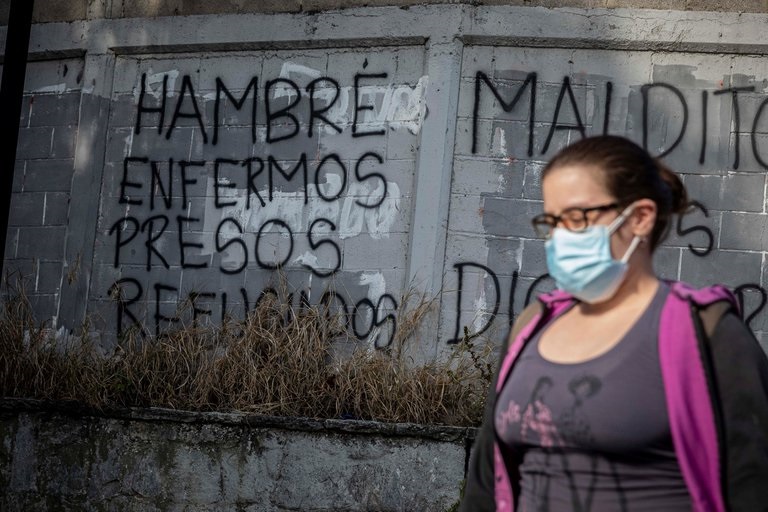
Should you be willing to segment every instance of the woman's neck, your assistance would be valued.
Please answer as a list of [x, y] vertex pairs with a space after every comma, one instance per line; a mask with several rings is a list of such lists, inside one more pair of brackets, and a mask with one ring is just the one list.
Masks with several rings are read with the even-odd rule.
[[630, 269], [625, 279], [613, 297], [605, 301], [595, 304], [581, 303], [580, 308], [581, 312], [586, 315], [598, 315], [616, 309], [633, 308], [647, 305], [658, 290], [659, 280], [650, 268], [641, 268], [636, 270]]

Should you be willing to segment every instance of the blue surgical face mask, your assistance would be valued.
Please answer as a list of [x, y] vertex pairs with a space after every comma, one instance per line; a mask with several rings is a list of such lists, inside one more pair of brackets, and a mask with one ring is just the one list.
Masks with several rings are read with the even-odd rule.
[[591, 226], [580, 232], [572, 232], [562, 228], [555, 228], [550, 239], [545, 243], [547, 262], [549, 273], [555, 280], [558, 287], [587, 303], [599, 303], [611, 298], [624, 280], [628, 267], [627, 262], [640, 242], [640, 237], [635, 236], [621, 260], [616, 260], [611, 256], [610, 237], [624, 222], [635, 206], [630, 205], [608, 226], [597, 225]]

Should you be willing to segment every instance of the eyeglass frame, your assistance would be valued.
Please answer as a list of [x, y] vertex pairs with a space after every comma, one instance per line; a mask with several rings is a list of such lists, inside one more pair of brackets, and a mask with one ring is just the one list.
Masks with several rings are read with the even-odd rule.
[[[564, 228], [572, 232], [581, 232], [587, 229], [594, 220], [590, 221], [587, 214], [594, 211], [605, 212], [610, 210], [619, 208], [620, 204], [616, 202], [592, 207], [571, 207], [564, 210], [558, 215], [544, 213], [537, 215], [531, 219], [532, 226], [537, 235], [545, 239], [550, 238], [553, 230], [562, 223]], [[567, 224], [564, 218], [568, 213], [581, 212], [581, 217], [582, 227], [571, 229]], [[541, 226], [546, 226], [546, 232], [543, 232]], [[551, 221], [546, 222], [547, 218]]]

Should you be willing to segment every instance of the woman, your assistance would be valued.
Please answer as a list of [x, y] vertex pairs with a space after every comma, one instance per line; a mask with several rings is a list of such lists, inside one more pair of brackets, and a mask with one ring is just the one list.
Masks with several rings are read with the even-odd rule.
[[751, 511], [768, 510], [768, 361], [748, 328], [739, 319], [733, 295], [722, 286], [697, 291], [681, 283], [662, 282], [653, 272], [652, 253], [667, 233], [673, 213], [684, 213], [688, 201], [681, 180], [636, 144], [619, 136], [586, 138], [562, 150], [544, 169], [542, 179], [544, 213], [532, 219], [536, 231], [546, 239], [547, 266], [559, 289], [540, 298], [520, 315], [502, 352], [502, 364], [489, 393], [485, 419], [473, 449], [461, 511]]

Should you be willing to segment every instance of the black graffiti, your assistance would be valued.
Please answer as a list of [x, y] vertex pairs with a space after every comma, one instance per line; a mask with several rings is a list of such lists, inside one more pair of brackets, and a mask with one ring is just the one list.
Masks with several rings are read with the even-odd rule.
[[[737, 298], [741, 315], [748, 327], [751, 327], [751, 323], [756, 316], [765, 308], [768, 298], [768, 294], [764, 288], [758, 284], [744, 284], [734, 288], [734, 293]], [[749, 313], [746, 312], [746, 299], [745, 294], [749, 292], [755, 292], [759, 294], [760, 298], [759, 304]]]
[[[167, 210], [186, 207], [190, 192], [189, 187], [196, 185], [199, 180], [187, 177], [187, 169], [191, 167], [205, 167], [210, 164], [213, 169], [214, 206], [219, 209], [237, 206], [237, 198], [226, 194], [227, 190], [245, 189], [246, 210], [251, 208], [253, 195], [262, 208], [275, 200], [275, 193], [286, 184], [296, 182], [302, 192], [305, 205], [309, 200], [309, 182], [311, 170], [306, 153], [302, 153], [292, 162], [282, 162], [270, 155], [240, 159], [232, 158], [217, 158], [212, 161], [158, 160], [137, 156], [125, 157], [123, 161], [123, 172], [119, 187], [119, 203], [140, 206], [148, 199], [150, 210], [155, 210], [162, 206]], [[347, 167], [339, 154], [333, 153], [323, 156], [312, 170], [314, 185], [322, 201], [331, 202], [339, 200], [347, 189], [349, 180]], [[369, 203], [356, 198], [355, 203], [363, 208], [374, 209], [382, 205], [388, 194], [388, 183], [383, 172], [362, 172], [362, 165], [371, 160], [384, 169], [386, 160], [378, 153], [369, 151], [354, 159], [354, 177], [358, 183], [372, 185], [377, 189], [382, 189], [381, 195]], [[338, 191], [324, 191], [321, 179], [328, 171], [330, 165], [336, 167], [341, 181]], [[173, 182], [181, 184], [181, 196], [174, 195]], [[267, 198], [262, 197], [260, 190], [267, 189]], [[177, 199], [181, 201], [179, 206], [175, 203]], [[159, 195], [160, 203], [155, 200]]]
[[[586, 136], [586, 132], [585, 127], [581, 119], [577, 102], [570, 84], [570, 80], [567, 76], [563, 78], [563, 83], [558, 96], [551, 126], [544, 145], [542, 149], [542, 154], [545, 154], [549, 148], [553, 135], [556, 130], [567, 130], [565, 131], [578, 130], [582, 138]], [[558, 123], [561, 106], [566, 93], [567, 93], [576, 121], [576, 126], [568, 125], [562, 125]]]
[[221, 243], [221, 229], [227, 224], [233, 224], [241, 236], [244, 232], [243, 228], [238, 220], [234, 218], [228, 217], [221, 220], [216, 230], [215, 240], [216, 252], [221, 253], [226, 252], [231, 245], [239, 246], [242, 252], [242, 256], [240, 259], [240, 264], [237, 268], [233, 269], [226, 268], [222, 265], [219, 269], [225, 274], [237, 274], [241, 272], [247, 267], [248, 259], [248, 250], [244, 241], [240, 238], [233, 238], [228, 240], [224, 243]]
[[[166, 161], [151, 160], [147, 157], [125, 157], [123, 161], [123, 174], [120, 183], [118, 204], [144, 205], [144, 200], [139, 193], [130, 194], [128, 189], [145, 190], [149, 198], [150, 209], [154, 211], [156, 207], [155, 198], [159, 190], [163, 205], [168, 209], [172, 209], [174, 205], [173, 183], [174, 179], [174, 169], [178, 168], [178, 172], [180, 176], [181, 192], [181, 208], [187, 203], [189, 192], [188, 187], [197, 184], [199, 180], [187, 178], [187, 169], [191, 167], [204, 167], [207, 163], [203, 161], [180, 161], [176, 162], [171, 158], [167, 160], [167, 178], [164, 184], [161, 172], [161, 167]], [[147, 181], [130, 181], [140, 179], [142, 167]]]
[[309, 244], [312, 250], [316, 250], [325, 245], [329, 246], [336, 253], [336, 263], [333, 269], [328, 272], [322, 272], [307, 264], [302, 265], [320, 278], [329, 277], [340, 270], [342, 260], [340, 247], [332, 240], [326, 238], [316, 242], [313, 238], [313, 232], [316, 225], [323, 223], [329, 225], [332, 231], [336, 231], [336, 226], [331, 220], [324, 218], [318, 218], [311, 223], [309, 229], [307, 236]]
[[[267, 122], [266, 120], [267, 130], [266, 139], [267, 143], [271, 143], [292, 138], [298, 134], [300, 129], [300, 123], [297, 117], [291, 111], [301, 100], [301, 93], [298, 85], [291, 80], [283, 78], [277, 78], [267, 82], [265, 88], [265, 103]], [[278, 84], [290, 87], [292, 90], [295, 99], [286, 106], [273, 112], [272, 101], [272, 87]], [[291, 131], [286, 134], [275, 136], [272, 134], [274, 122], [281, 119], [288, 119], [292, 125]]]
[[277, 170], [280, 175], [287, 181], [290, 182], [297, 173], [301, 170], [303, 179], [304, 203], [308, 204], [308, 178], [307, 159], [306, 154], [302, 153], [293, 170], [288, 172], [271, 156], [268, 157], [268, 161], [269, 197], [269, 201], [273, 201], [273, 192], [275, 188], [274, 170]]
[[[454, 268], [458, 274], [457, 299], [457, 305], [454, 336], [446, 343], [455, 344], [464, 341], [468, 341], [479, 336], [489, 328], [495, 319], [500, 307], [500, 287], [499, 280], [495, 272], [488, 267], [480, 263], [474, 262], [462, 262], [454, 264]], [[477, 332], [471, 333], [462, 331], [461, 312], [461, 306], [464, 293], [464, 275], [465, 269], [470, 267], [481, 270], [491, 277], [494, 288], [494, 303], [493, 310], [485, 324]]]
[[680, 132], [674, 142], [657, 156], [660, 158], [667, 155], [673, 151], [681, 142], [686, 130], [689, 116], [687, 103], [681, 91], [675, 87], [669, 84], [657, 82], [658, 83], [646, 84], [641, 87], [641, 92], [643, 100], [642, 121], [642, 140], [643, 148], [648, 149], [648, 134], [649, 120], [650, 92], [656, 88], [661, 88], [672, 92], [679, 101], [683, 110], [683, 118]]
[[732, 105], [735, 134], [734, 155], [734, 159], [733, 168], [738, 170], [740, 162], [740, 143], [739, 138], [741, 131], [741, 123], [738, 96], [739, 92], [754, 92], [754, 86], [750, 86], [748, 87], [740, 87], [730, 88], [714, 91], [714, 95], [718, 95], [730, 93], [732, 97]]
[[[302, 128], [298, 112], [306, 96], [309, 122], [307, 126], [306, 137], [313, 138], [315, 121], [321, 121], [339, 134], [344, 128], [328, 118], [327, 113], [337, 103], [342, 89], [337, 80], [325, 75], [312, 80], [304, 89], [306, 94], [302, 94], [302, 88], [295, 81], [283, 77], [267, 80], [264, 84], [264, 110], [266, 118], [266, 142], [270, 144], [292, 139], [300, 135]], [[222, 103], [227, 100], [237, 111], [243, 110], [249, 97], [251, 106], [250, 113], [251, 140], [254, 144], [257, 139], [257, 94], [259, 77], [253, 75], [239, 98], [235, 96], [220, 77], [215, 78], [215, 96], [213, 108], [213, 131], [212, 144], [217, 145], [221, 139], [222, 113]], [[159, 135], [163, 133], [168, 106], [169, 88], [169, 74], [162, 74], [162, 88], [159, 94], [148, 93], [147, 74], [141, 76], [139, 97], [136, 108], [135, 134], [141, 134], [143, 124], [148, 116], [157, 116], [156, 130]], [[165, 138], [170, 140], [180, 119], [194, 119], [201, 134], [203, 145], [209, 142], [203, 114], [199, 104], [191, 76], [186, 74], [181, 77], [181, 86], [177, 94], [170, 122], [165, 133]], [[363, 130], [361, 123], [361, 112], [376, 111], [375, 105], [362, 102], [361, 88], [372, 80], [382, 81], [388, 79], [388, 72], [376, 73], [357, 73], [353, 75], [353, 93], [354, 97], [352, 131], [352, 137], [385, 136], [385, 129]], [[317, 92], [321, 87], [333, 90], [333, 98], [324, 106], [318, 101]], [[278, 98], [290, 97], [286, 105], [278, 106]], [[152, 106], [148, 96], [157, 96], [157, 101]], [[275, 92], [278, 88], [285, 93], [276, 98]], [[275, 133], [279, 128], [281, 133]]]
[[[751, 131], [751, 144], [754, 157], [761, 166], [768, 169], [768, 163], [761, 156], [757, 146], [757, 139], [758, 125], [765, 107], [768, 102], [768, 98], [765, 98], [760, 104], [756, 112]], [[738, 148], [738, 138], [736, 145]]]
[[[174, 111], [169, 128], [166, 133], [166, 139], [170, 139], [173, 131], [179, 118], [191, 118], [196, 120], [200, 129], [202, 135], [203, 143], [207, 143], [207, 134], [205, 130], [205, 124], [202, 117], [200, 109], [197, 102], [191, 79], [189, 75], [184, 75], [182, 79], [182, 85]], [[188, 96], [193, 109], [192, 113], [191, 111], [182, 112], [182, 108], [184, 101]]]
[[524, 308], [530, 304], [535, 292], [537, 291], [539, 285], [547, 281], [551, 281], [551, 277], [547, 272], [534, 280], [531, 284], [526, 292], [524, 303]]
[[[473, 262], [461, 262], [453, 265], [458, 274], [457, 300], [454, 334], [446, 343], [453, 344], [476, 338], [488, 330], [497, 319], [500, 306], [501, 287], [497, 274], [491, 269], [481, 263]], [[461, 306], [465, 300], [464, 279], [465, 268], [473, 268], [483, 271], [491, 280], [494, 292], [494, 303], [493, 310], [487, 313], [488, 317], [482, 327], [476, 332], [470, 332], [468, 327], [463, 321]], [[752, 329], [752, 322], [765, 308], [768, 301], [768, 292], [758, 284], [749, 283], [737, 286], [732, 290], [737, 298], [742, 317], [747, 325]], [[534, 279], [525, 291], [523, 307], [528, 306], [538, 294], [551, 288], [554, 283], [550, 275], [546, 273]], [[519, 272], [513, 271], [509, 293], [508, 316], [508, 322], [511, 327], [516, 317], [515, 298], [519, 284]], [[757, 293], [760, 301], [748, 311], [746, 295], [750, 293]], [[546, 285], [545, 290], [541, 289], [542, 285]]]
[[[315, 119], [321, 120], [336, 131], [338, 133], [342, 133], [343, 129], [323, 115], [330, 110], [339, 98], [340, 90], [338, 82], [332, 78], [328, 77], [321, 77], [312, 81], [306, 88], [309, 97], [310, 107], [310, 113], [308, 129], [308, 137], [312, 139], [313, 133], [313, 128]], [[332, 84], [334, 91], [334, 97], [327, 105], [320, 109], [316, 109], [315, 98], [315, 89], [317, 85], [324, 82]]]
[[[284, 316], [279, 320], [284, 324], [293, 320], [295, 314], [315, 306], [320, 307], [328, 318], [338, 315], [342, 321], [338, 331], [327, 333], [331, 337], [344, 334], [345, 330], [351, 327], [353, 336], [360, 341], [371, 338], [374, 348], [383, 349], [390, 347], [396, 337], [398, 301], [390, 294], [383, 294], [375, 300], [366, 297], [352, 303], [337, 291], [327, 290], [315, 304], [311, 303], [309, 291], [303, 290], [282, 296], [276, 288], [268, 286], [258, 292], [256, 300], [252, 304], [247, 288], [240, 288], [243, 307], [241, 319], [245, 319], [253, 311], [257, 310], [265, 300], [275, 301], [275, 311], [284, 311]], [[221, 308], [221, 321], [235, 317], [229, 309], [229, 297], [227, 292], [217, 292], [209, 290], [190, 291], [182, 301], [178, 287], [158, 281], [151, 286], [151, 297], [145, 297], [145, 291], [138, 279], [127, 277], [115, 281], [107, 291], [117, 304], [117, 335], [121, 336], [134, 328], [144, 337], [150, 333], [144, 326], [138, 306], [143, 301], [149, 302], [154, 335], [160, 336], [183, 324], [182, 314], [190, 315], [192, 324], [196, 326], [203, 317], [211, 318], [215, 311], [209, 306], [217, 301]], [[188, 304], [189, 308], [179, 307], [179, 303]], [[204, 308], [201, 301], [207, 302]]]
[[[279, 219], [271, 219], [264, 222], [257, 233], [255, 255], [256, 261], [260, 268], [271, 270], [277, 270], [283, 267], [290, 259], [292, 255], [294, 247], [294, 238], [293, 233], [289, 225], [285, 222]], [[268, 225], [273, 225], [286, 230], [288, 234], [289, 244], [289, 248], [287, 253], [283, 259], [275, 263], [266, 262], [261, 258], [259, 249], [261, 245], [261, 239]]]
[[[132, 216], [121, 218], [112, 225], [108, 233], [115, 238], [113, 264], [115, 268], [120, 267], [123, 253], [128, 251], [140, 232], [145, 234], [143, 245], [145, 250], [144, 265], [147, 271], [151, 270], [157, 260], [166, 269], [176, 266], [186, 269], [200, 269], [209, 267], [209, 262], [198, 260], [205, 245], [200, 241], [190, 241], [188, 226], [200, 224], [202, 219], [183, 215], [176, 216], [176, 232], [169, 231], [170, 219], [165, 215], [154, 215], [140, 223], [138, 219]], [[219, 268], [223, 274], [239, 274], [254, 260], [259, 267], [266, 270], [277, 270], [287, 265], [293, 253], [296, 234], [288, 223], [278, 218], [269, 219], [262, 223], [256, 233], [256, 241], [251, 254], [245, 241], [242, 237], [245, 233], [244, 228], [236, 218], [226, 217], [221, 220], [212, 236], [216, 254], [222, 254], [230, 250], [239, 249], [241, 256], [238, 267], [228, 268], [222, 264]], [[318, 231], [323, 224], [329, 226], [331, 231], [336, 231], [337, 227], [331, 220], [322, 217], [311, 221], [306, 237], [312, 251], [331, 250], [335, 255], [335, 261], [331, 270], [327, 271], [304, 264], [302, 265], [318, 277], [329, 277], [340, 270], [342, 258], [341, 249], [336, 241], [330, 238], [318, 238]], [[281, 238], [287, 241], [287, 252], [275, 261], [270, 261], [268, 251], [274, 248], [263, 241], [266, 235], [276, 229], [281, 232]], [[228, 227], [233, 227], [239, 236], [229, 237], [225, 240], [223, 234]], [[175, 234], [175, 245], [170, 242]], [[174, 255], [178, 255], [177, 259], [170, 259]]]
[[[134, 312], [130, 309], [132, 305], [140, 301], [143, 295], [143, 287], [137, 279], [133, 278], [123, 278], [116, 281], [108, 290], [108, 295], [114, 298], [117, 308], [117, 318], [116, 322], [118, 338], [125, 332], [124, 325], [124, 318], [127, 317], [131, 320], [131, 326], [141, 326], [141, 322]], [[135, 292], [132, 297], [126, 297], [124, 290], [126, 285], [130, 285], [135, 288]], [[141, 327], [140, 334], [145, 335], [146, 331]]]
[[[474, 103], [472, 115], [471, 154], [477, 154], [479, 150], [479, 139], [480, 109], [484, 89], [488, 89], [498, 103], [501, 110], [506, 113], [513, 111], [519, 104], [524, 93], [529, 92], [529, 109], [527, 135], [527, 153], [529, 157], [534, 155], [537, 88], [537, 73], [531, 72], [517, 89], [513, 97], [508, 102], [499, 92], [500, 86], [483, 71], [477, 71], [475, 79]], [[668, 83], [656, 82], [641, 85], [639, 89], [642, 103], [641, 124], [642, 147], [648, 148], [651, 113], [659, 110], [653, 108], [654, 100], [660, 92], [671, 94], [678, 104], [681, 117], [681, 125], [675, 139], [655, 157], [660, 158], [668, 155], [681, 146], [683, 140], [692, 130], [689, 121], [689, 103], [682, 90]], [[709, 95], [719, 96], [729, 94], [731, 98], [735, 139], [733, 169], [739, 169], [741, 162], [741, 134], [746, 133], [743, 127], [739, 98], [741, 93], [755, 92], [755, 86], [747, 86], [713, 90], [702, 90], [700, 95], [702, 119], [696, 126], [700, 126], [700, 134], [698, 162], [703, 165], [706, 160], [709, 117]], [[550, 151], [554, 133], [559, 130], [576, 130], [583, 136], [588, 135], [569, 77], [565, 76], [562, 81], [558, 97], [554, 107], [553, 118], [541, 149], [541, 155]], [[762, 155], [758, 144], [759, 126], [768, 102], [768, 96], [758, 106], [749, 131], [752, 153], [760, 167], [768, 170], [768, 158]], [[602, 134], [608, 134], [613, 93], [613, 83], [609, 81], [605, 84], [603, 111]], [[567, 96], [575, 118], [575, 125], [563, 125], [558, 122], [563, 102]], [[664, 115], [675, 115], [668, 112]]]
[[212, 144], [217, 146], [218, 140], [219, 130], [221, 122], [221, 94], [224, 93], [229, 100], [238, 111], [242, 109], [249, 94], [252, 90], [251, 113], [251, 133], [252, 143], [255, 143], [257, 139], [257, 122], [256, 118], [257, 112], [257, 101], [258, 77], [253, 77], [247, 86], [241, 97], [238, 99], [234, 97], [226, 86], [221, 78], [217, 77], [215, 81], [216, 83], [216, 93], [214, 105], [214, 123]]
[[364, 79], [386, 79], [388, 75], [387, 73], [383, 73], [363, 74], [359, 73], [354, 75], [354, 99], [353, 114], [352, 137], [377, 136], [385, 135], [385, 129], [366, 131], [360, 131], [358, 127], [359, 117], [359, 113], [363, 111], [375, 111], [375, 107], [372, 105], [360, 105], [360, 82]]
[[[390, 335], [387, 341], [384, 345], [379, 345], [380, 333], [377, 334], [373, 341], [375, 348], [384, 348], [389, 347], [392, 343], [396, 334], [397, 320], [395, 314], [389, 313], [382, 318], [379, 318], [384, 301], [389, 302], [393, 311], [397, 310], [397, 302], [394, 297], [389, 294], [383, 294], [375, 305], [369, 298], [364, 298], [357, 302], [351, 315], [353, 333], [357, 339], [363, 340], [369, 337], [374, 330], [388, 324], [390, 325]], [[364, 328], [360, 329], [358, 325], [358, 318], [362, 315], [371, 317], [370, 321], [366, 324]], [[369, 311], [368, 316], [363, 311], [364, 308]]]
[[159, 114], [159, 119], [157, 125], [157, 133], [161, 134], [163, 130], [166, 106], [166, 98], [168, 95], [168, 75], [164, 73], [161, 95], [161, 103], [159, 107], [149, 107], [144, 104], [146, 92], [146, 73], [143, 73], [141, 78], [140, 91], [137, 107], [137, 112], [135, 128], [135, 133], [139, 134], [141, 131], [142, 116], [148, 114]]
[[[127, 245], [137, 236], [140, 229], [139, 221], [135, 218], [130, 216], [121, 219], [114, 223], [108, 232], [109, 236], [115, 235], [116, 236], [114, 257], [113, 262], [115, 268], [120, 267], [120, 259], [121, 249]], [[132, 224], [133, 230], [129, 232], [129, 236], [127, 239], [123, 239], [123, 233], [127, 230], [125, 226], [127, 224]]]
[[379, 179], [383, 187], [383, 192], [380, 199], [376, 203], [370, 204], [365, 203], [358, 199], [354, 201], [359, 206], [370, 209], [377, 208], [383, 203], [387, 195], [387, 182], [385, 178], [382, 174], [374, 172], [363, 175], [360, 172], [360, 164], [369, 158], [376, 160], [379, 164], [383, 164], [384, 161], [382, 157], [373, 152], [365, 152], [357, 161], [355, 168], [355, 176], [360, 183], [370, 179]]
[[606, 84], [606, 96], [604, 112], [603, 133], [605, 135], [607, 135], [609, 131], [609, 124], [610, 118], [613, 84], [610, 80]]
[[497, 88], [485, 73], [478, 71], [476, 75], [473, 120], [472, 147], [472, 154], [477, 153], [477, 139], [479, 115], [481, 96], [481, 85], [484, 84], [488, 87], [505, 112], [508, 113], [514, 109], [520, 99], [526, 88], [530, 86], [529, 114], [528, 145], [528, 150], [527, 154], [530, 158], [533, 154], [535, 111], [537, 74], [535, 72], [529, 73], [512, 100], [508, 103], [503, 99], [499, 93]]
[[[676, 231], [679, 236], [685, 236], [692, 233], [699, 232], [704, 233], [707, 238], [707, 243], [706, 248], [700, 249], [695, 247], [689, 243], [688, 246], [689, 250], [696, 256], [703, 257], [709, 254], [714, 247], [714, 236], [710, 228], [706, 226], [699, 225], [688, 228], [682, 228], [682, 224], [684, 216], [680, 215], [677, 220]], [[699, 210], [703, 213], [705, 217], [709, 218], [709, 213], [705, 206], [696, 200], [690, 202], [689, 212], [695, 210]]]

